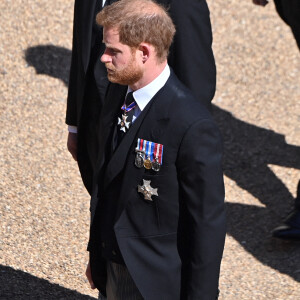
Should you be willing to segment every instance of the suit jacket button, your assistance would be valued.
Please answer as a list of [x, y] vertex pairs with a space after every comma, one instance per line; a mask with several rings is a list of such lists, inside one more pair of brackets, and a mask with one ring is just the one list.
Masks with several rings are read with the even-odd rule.
[[117, 254], [113, 249], [112, 254], [115, 256]]
[[102, 248], [105, 248], [105, 242], [102, 242], [101, 244]]

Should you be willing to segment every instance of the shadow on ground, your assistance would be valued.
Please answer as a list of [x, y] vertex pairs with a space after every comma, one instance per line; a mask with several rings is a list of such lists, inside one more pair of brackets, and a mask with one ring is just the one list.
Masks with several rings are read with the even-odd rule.
[[53, 284], [48, 281], [31, 275], [22, 271], [16, 270], [10, 267], [0, 265], [0, 299], [5, 300], [22, 300], [26, 299], [35, 300], [45, 299], [50, 300], [56, 300], [60, 299], [67, 300], [67, 299], [74, 300], [91, 300], [96, 298], [85, 295], [83, 295], [75, 291], [68, 289], [56, 284]]
[[300, 148], [286, 143], [284, 136], [273, 131], [244, 122], [234, 117], [231, 113], [214, 106], [213, 114], [223, 135], [224, 145], [224, 174], [232, 180], [241, 188], [247, 191], [262, 203], [265, 207], [235, 203], [227, 203], [228, 226], [227, 232], [237, 240], [242, 246], [262, 263], [290, 276], [300, 282], [300, 242], [292, 242], [277, 240], [271, 237], [271, 232], [293, 208], [294, 200], [290, 192], [284, 184], [273, 172], [269, 166], [274, 165], [290, 168], [300, 169]]
[[[282, 181], [273, 173], [268, 165], [276, 165], [291, 168], [300, 169], [300, 148], [286, 143], [284, 136], [273, 131], [247, 123], [236, 118], [229, 112], [213, 106], [213, 114], [221, 130], [224, 141], [224, 171], [225, 175], [236, 182], [238, 186], [247, 191], [262, 203], [265, 207], [235, 203], [227, 203], [228, 225], [228, 234], [232, 236], [250, 253], [262, 263], [292, 277], [300, 282], [300, 242], [287, 242], [271, 239], [271, 230], [276, 227], [293, 207], [293, 197]], [[37, 46], [26, 50], [25, 57], [29, 65], [33, 66], [39, 74], [45, 74], [60, 79], [67, 85], [68, 79], [68, 74], [71, 51], [63, 48], [52, 46]]]
[[37, 74], [43, 74], [48, 75], [52, 77], [57, 78], [62, 80], [66, 86], [68, 85], [70, 62], [71, 62], [71, 51], [65, 48], [57, 46], [51, 45], [39, 45], [37, 46], [28, 48], [25, 52], [25, 59], [28, 65], [34, 67]]

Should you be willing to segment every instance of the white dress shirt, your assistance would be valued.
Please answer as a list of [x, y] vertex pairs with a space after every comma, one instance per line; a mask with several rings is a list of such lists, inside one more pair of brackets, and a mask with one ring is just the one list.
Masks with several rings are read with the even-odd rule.
[[[133, 92], [133, 96], [137, 104], [137, 105], [134, 109], [134, 113], [132, 122], [136, 121], [135, 120], [140, 114], [149, 102], [162, 87], [164, 86], [168, 79], [170, 75], [170, 69], [168, 65], [168, 63], [162, 72], [162, 73], [151, 82], [149, 84], [142, 88]], [[68, 131], [72, 133], [77, 133], [77, 128], [78, 127], [69, 125], [68, 127]], [[127, 94], [132, 91], [128, 86]]]
[[[135, 120], [140, 114], [149, 102], [162, 87], [164, 86], [168, 79], [170, 75], [170, 69], [168, 65], [166, 65], [166, 66], [160, 75], [157, 77], [150, 83], [144, 87], [133, 92], [133, 96], [137, 104], [137, 105], [134, 109], [134, 113], [132, 122], [136, 121]], [[129, 86], [127, 92], [128, 93], [132, 91]]]

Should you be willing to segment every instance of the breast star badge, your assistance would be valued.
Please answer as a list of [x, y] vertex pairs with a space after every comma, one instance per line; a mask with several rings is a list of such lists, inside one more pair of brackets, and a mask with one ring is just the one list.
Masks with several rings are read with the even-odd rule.
[[138, 185], [138, 192], [142, 193], [144, 195], [144, 199], [146, 200], [153, 201], [152, 196], [153, 195], [158, 196], [157, 189], [158, 188], [152, 188], [150, 184], [151, 184], [151, 180], [144, 180], [143, 178], [143, 185]]
[[127, 117], [129, 117], [123, 114], [122, 117], [122, 119], [118, 117], [118, 125], [120, 125], [120, 130], [124, 132], [126, 132], [126, 128], [129, 129], [130, 122], [127, 122]]

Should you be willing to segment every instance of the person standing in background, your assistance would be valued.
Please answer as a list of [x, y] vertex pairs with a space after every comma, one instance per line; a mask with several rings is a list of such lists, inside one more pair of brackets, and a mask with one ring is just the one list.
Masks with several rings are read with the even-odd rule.
[[[278, 13], [282, 20], [290, 27], [299, 49], [300, 50], [300, 0], [274, 0], [275, 6]], [[300, 240], [300, 181], [299, 179], [297, 190], [297, 194], [295, 200], [294, 210], [288, 215], [283, 224], [279, 226], [273, 230], [273, 236], [278, 238], [287, 239], [293, 239]], [[264, 6], [268, 4], [268, 0], [253, 0], [253, 4]]]
[[[68, 125], [69, 134], [67, 144], [69, 151], [78, 164], [83, 182], [89, 193], [91, 193], [93, 173], [97, 157], [96, 126], [101, 110], [106, 89], [108, 82], [105, 69], [99, 59], [100, 54], [104, 49], [102, 42], [102, 29], [96, 24], [95, 19], [96, 15], [103, 7], [105, 0], [75, 0], [74, 10], [73, 33], [72, 58], [71, 61], [67, 103], [66, 122]], [[106, 0], [106, 4], [110, 1]]]
[[[74, 159], [77, 160], [83, 182], [89, 193], [91, 194], [93, 176], [97, 157], [98, 147], [96, 142], [97, 120], [100, 115], [108, 82], [105, 68], [100, 61], [100, 57], [104, 50], [102, 29], [95, 22], [95, 15], [105, 6], [118, 0], [75, 0], [74, 13], [72, 57], [71, 64], [67, 103], [66, 121], [69, 131], [67, 146]], [[216, 78], [216, 71], [212, 48], [212, 34], [208, 8], [205, 0], [158, 0], [157, 2], [168, 8], [171, 17], [176, 27], [176, 34], [170, 50], [169, 63], [179, 78], [193, 93], [198, 101], [202, 102], [209, 108], [215, 92]]]

